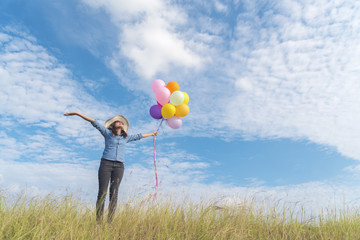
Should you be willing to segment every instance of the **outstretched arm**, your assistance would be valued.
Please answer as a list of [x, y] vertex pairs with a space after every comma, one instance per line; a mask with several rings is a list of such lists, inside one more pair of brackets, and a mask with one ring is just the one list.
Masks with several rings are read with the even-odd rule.
[[92, 123], [92, 122], [96, 121], [95, 120], [82, 114], [75, 112], [69, 112], [71, 113], [66, 113], [63, 115], [68, 116], [76, 115], [79, 116], [85, 120]]
[[157, 136], [158, 133], [159, 132], [155, 131], [151, 133], [142, 134], [142, 136], [143, 138], [151, 136]]
[[151, 136], [157, 136], [158, 132], [156, 131], [151, 133], [141, 134], [141, 133], [133, 135], [129, 135], [127, 138], [127, 142], [129, 142], [139, 140], [142, 138], [148, 137]]

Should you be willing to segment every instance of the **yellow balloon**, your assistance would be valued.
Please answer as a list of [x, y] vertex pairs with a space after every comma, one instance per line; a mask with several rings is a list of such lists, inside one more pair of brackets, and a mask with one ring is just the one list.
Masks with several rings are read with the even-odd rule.
[[175, 116], [180, 117], [185, 117], [189, 112], [189, 108], [187, 104], [181, 104], [177, 106], [175, 106], [176, 110]]
[[189, 97], [187, 93], [185, 92], [183, 92], [184, 96], [184, 99], [183, 104], [187, 104], [189, 101]]
[[164, 118], [169, 118], [173, 117], [176, 111], [176, 109], [174, 105], [170, 103], [163, 105], [162, 110], [161, 108], [161, 113]]

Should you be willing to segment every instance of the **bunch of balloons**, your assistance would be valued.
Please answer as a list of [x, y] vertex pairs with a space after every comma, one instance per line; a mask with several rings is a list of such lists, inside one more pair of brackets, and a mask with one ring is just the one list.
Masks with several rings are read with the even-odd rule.
[[153, 105], [150, 109], [150, 115], [155, 119], [166, 119], [167, 123], [171, 128], [176, 129], [180, 128], [182, 124], [182, 120], [181, 117], [185, 117], [189, 112], [189, 108], [187, 104], [189, 101], [189, 97], [187, 93], [180, 91], [179, 84], [175, 81], [171, 81], [165, 85], [164, 81], [157, 79], [152, 84], [152, 89], [155, 94], [157, 102], [157, 105]]

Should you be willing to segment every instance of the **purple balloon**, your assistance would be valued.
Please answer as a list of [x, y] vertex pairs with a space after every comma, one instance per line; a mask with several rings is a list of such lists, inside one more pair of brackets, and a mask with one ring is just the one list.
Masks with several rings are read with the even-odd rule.
[[150, 112], [149, 110], [151, 116], [155, 119], [160, 119], [162, 118], [161, 109], [162, 107], [159, 105], [154, 105], [150, 108]]
[[167, 119], [167, 123], [171, 128], [176, 129], [180, 128], [182, 125], [182, 121], [180, 117], [174, 116], [172, 117]]

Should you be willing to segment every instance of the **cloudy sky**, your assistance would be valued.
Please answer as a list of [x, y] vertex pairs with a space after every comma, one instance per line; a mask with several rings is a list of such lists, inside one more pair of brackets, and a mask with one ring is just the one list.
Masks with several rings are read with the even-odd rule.
[[[277, 198], [323, 206], [328, 203], [345, 203], [357, 204], [360, 197], [360, 97], [360, 2], [339, 0], [300, 1], [292, 0], [268, 1], [214, 0], [210, 1], [120, 0], [93, 0], [35, 1], [1, 0], [0, 5], [0, 153], [0, 185], [3, 191], [16, 193], [26, 188], [33, 194], [79, 191], [87, 201], [95, 203], [97, 191], [97, 172], [104, 144], [101, 134], [87, 122], [77, 117], [64, 117], [63, 112], [77, 111], [103, 122], [116, 114], [125, 115], [130, 122], [130, 133], [146, 133], [156, 130], [160, 122], [150, 117], [149, 108], [157, 102], [150, 86], [155, 79], [178, 82], [181, 90], [189, 93], [190, 114], [183, 118], [182, 128], [175, 130], [163, 124], [156, 141], [160, 186], [159, 193], [163, 195], [224, 198], [232, 199], [248, 195]], [[128, 145], [124, 178], [120, 188], [120, 199], [130, 199], [152, 192], [154, 185], [153, 142], [150, 137]]]

